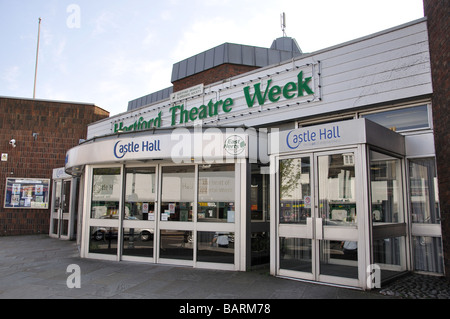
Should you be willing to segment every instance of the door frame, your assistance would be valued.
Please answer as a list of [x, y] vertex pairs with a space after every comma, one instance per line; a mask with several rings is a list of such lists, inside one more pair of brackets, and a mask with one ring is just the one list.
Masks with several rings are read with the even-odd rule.
[[[72, 240], [74, 236], [74, 227], [76, 227], [76, 223], [75, 218], [77, 213], [76, 209], [77, 193], [77, 186], [78, 188], [77, 178], [69, 177], [71, 178], [65, 178], [53, 179], [52, 186], [53, 186], [52, 193], [52, 199], [50, 219], [49, 237], [65, 240]], [[67, 234], [63, 235], [61, 234], [64, 220], [67, 220]], [[60, 187], [59, 194], [60, 202], [56, 205], [57, 186], [56, 188], [57, 183], [60, 183]], [[66, 192], [66, 183], [70, 184], [70, 192], [68, 193], [69, 199], [65, 198]], [[68, 206], [68, 212], [64, 214], [64, 205], [66, 202]], [[55, 222], [57, 223], [56, 228], [56, 233], [54, 232]]]
[[[271, 259], [270, 268], [271, 274], [278, 276], [292, 277], [297, 279], [337, 285], [357, 287], [366, 289], [366, 269], [370, 262], [370, 247], [368, 217], [368, 194], [367, 185], [368, 181], [367, 172], [367, 147], [363, 143], [351, 146], [328, 149], [320, 149], [312, 151], [296, 152], [283, 155], [271, 155], [271, 183], [276, 186], [271, 188], [271, 235]], [[357, 219], [357, 227], [324, 226], [319, 215], [319, 194], [318, 157], [327, 155], [347, 153], [348, 152], [354, 153], [355, 159], [355, 179], [357, 187], [355, 188]], [[279, 177], [280, 159], [310, 157], [311, 161], [310, 187], [312, 191], [311, 216], [308, 220], [306, 225], [281, 225], [279, 221], [280, 193]], [[344, 240], [358, 240], [358, 279], [332, 276], [320, 274], [320, 257], [319, 240]], [[280, 269], [280, 235], [285, 234], [293, 236], [299, 229], [306, 237], [295, 236], [295, 238], [307, 238], [312, 240], [312, 274]]]

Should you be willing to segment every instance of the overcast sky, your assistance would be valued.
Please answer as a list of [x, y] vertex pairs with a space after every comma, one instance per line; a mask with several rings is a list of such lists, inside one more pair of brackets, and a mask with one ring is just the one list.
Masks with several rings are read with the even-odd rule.
[[296, 39], [303, 52], [312, 52], [405, 23], [423, 17], [423, 0], [417, 0], [236, 0], [88, 0], [0, 0], [0, 96], [32, 98], [35, 66], [38, 28], [38, 18], [42, 17], [36, 99], [45, 99], [93, 103], [114, 115], [125, 112], [129, 101], [170, 86], [172, 68], [173, 64], [218, 45], [227, 42], [265, 47], [270, 47], [274, 39], [281, 36], [280, 14], [285, 11], [287, 19], [286, 35]]

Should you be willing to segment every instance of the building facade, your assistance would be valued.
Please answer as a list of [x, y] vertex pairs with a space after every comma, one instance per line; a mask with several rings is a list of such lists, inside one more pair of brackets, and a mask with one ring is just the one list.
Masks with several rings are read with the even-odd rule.
[[[80, 219], [82, 223], [80, 245], [82, 257], [115, 260], [131, 260], [243, 271], [258, 264], [269, 263], [273, 275], [369, 289], [406, 271], [417, 271], [444, 274], [444, 264], [433, 124], [433, 92], [427, 22], [425, 18], [313, 53], [303, 54], [293, 38], [276, 39], [271, 49], [225, 44], [175, 64], [172, 76], [174, 87], [131, 101], [128, 112], [89, 125], [87, 141], [69, 150], [66, 157], [66, 172], [80, 177]], [[209, 83], [204, 77], [220, 69], [225, 74]]]
[[49, 234], [50, 220], [50, 205], [52, 197], [52, 189], [51, 184], [53, 167], [64, 167], [66, 150], [77, 145], [81, 139], [86, 139], [86, 128], [88, 124], [108, 117], [109, 113], [91, 104], [37, 100], [18, 98], [0, 97], [0, 146], [2, 157], [0, 164], [0, 174], [1, 178], [0, 189], [0, 236], [10, 235]]

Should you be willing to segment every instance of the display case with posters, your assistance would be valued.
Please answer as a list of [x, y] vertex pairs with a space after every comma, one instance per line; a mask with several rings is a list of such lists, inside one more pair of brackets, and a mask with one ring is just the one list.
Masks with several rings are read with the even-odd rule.
[[7, 178], [6, 180], [5, 197], [4, 208], [36, 209], [49, 209], [49, 191], [50, 179], [18, 178]]

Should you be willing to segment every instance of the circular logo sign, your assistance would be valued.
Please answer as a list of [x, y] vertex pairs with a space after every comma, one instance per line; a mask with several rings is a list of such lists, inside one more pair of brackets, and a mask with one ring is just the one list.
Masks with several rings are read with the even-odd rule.
[[240, 136], [236, 135], [234, 135], [229, 137], [225, 140], [224, 147], [225, 151], [229, 154], [234, 156], [243, 153], [246, 148], [246, 143], [244, 139]]

